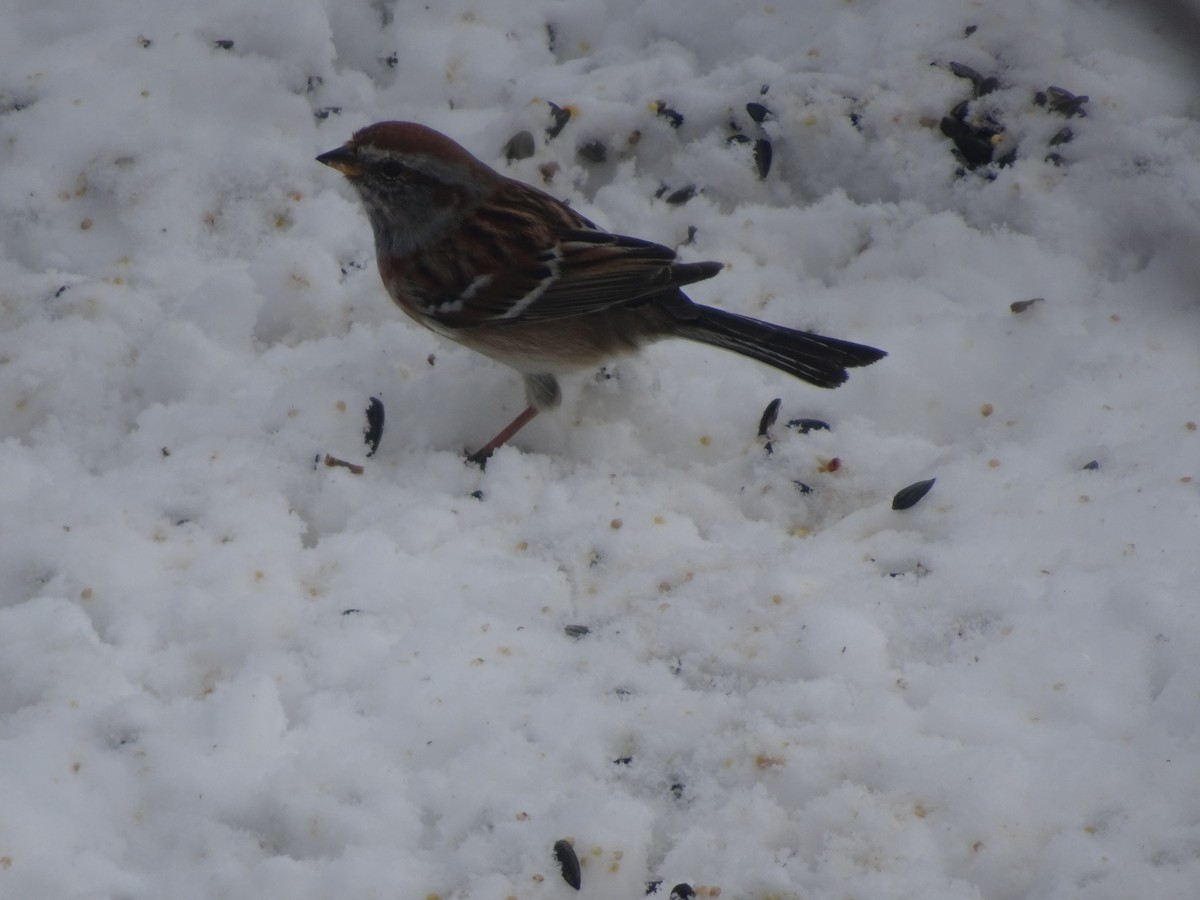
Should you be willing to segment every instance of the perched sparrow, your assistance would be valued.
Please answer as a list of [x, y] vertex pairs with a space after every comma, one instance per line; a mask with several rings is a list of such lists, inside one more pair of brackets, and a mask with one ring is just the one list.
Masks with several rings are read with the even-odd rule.
[[523, 375], [528, 407], [470, 459], [480, 463], [542, 410], [555, 408], [562, 398], [555, 375], [593, 366], [662, 338], [680, 337], [740, 353], [821, 387], [835, 388], [847, 379], [847, 368], [868, 365], [887, 355], [879, 349], [770, 324], [692, 302], [679, 288], [714, 276], [723, 266], [716, 262], [684, 263], [666, 246], [606, 232], [552, 196], [492, 170], [446, 136], [417, 123], [381, 122], [361, 129], [344, 145], [316, 158], [344, 174], [359, 193], [373, 228], [379, 272], [389, 295], [406, 314], [432, 330], [511, 367]]

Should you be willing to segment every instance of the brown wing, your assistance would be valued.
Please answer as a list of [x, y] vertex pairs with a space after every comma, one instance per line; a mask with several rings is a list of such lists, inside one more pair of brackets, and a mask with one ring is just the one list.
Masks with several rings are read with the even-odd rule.
[[[420, 281], [412, 285], [422, 311], [445, 327], [460, 328], [507, 322], [541, 322], [590, 314], [617, 304], [633, 303], [715, 275], [722, 266], [714, 262], [680, 264], [674, 251], [660, 244], [606, 232], [553, 197], [519, 182], [509, 180], [474, 210], [454, 239], [420, 254], [414, 268], [455, 272], [453, 295], [432, 296], [419, 290]], [[463, 253], [462, 241], [469, 242], [471, 253]], [[426, 284], [446, 283], [430, 277]]]

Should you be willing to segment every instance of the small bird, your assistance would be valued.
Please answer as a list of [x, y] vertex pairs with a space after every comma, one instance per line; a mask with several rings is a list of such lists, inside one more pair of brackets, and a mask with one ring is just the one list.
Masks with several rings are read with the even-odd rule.
[[541, 411], [557, 408], [562, 398], [556, 375], [596, 366], [658, 340], [679, 337], [736, 352], [823, 388], [835, 388], [848, 379], [847, 368], [870, 365], [887, 354], [872, 347], [791, 329], [692, 302], [680, 288], [714, 276], [724, 267], [719, 262], [681, 262], [674, 250], [655, 243], [608, 232], [549, 194], [496, 172], [445, 135], [418, 123], [387, 121], [361, 128], [347, 143], [315, 158], [345, 175], [360, 196], [373, 229], [379, 274], [391, 298], [408, 316], [437, 333], [507, 365], [523, 375], [527, 408], [468, 460], [481, 464]]

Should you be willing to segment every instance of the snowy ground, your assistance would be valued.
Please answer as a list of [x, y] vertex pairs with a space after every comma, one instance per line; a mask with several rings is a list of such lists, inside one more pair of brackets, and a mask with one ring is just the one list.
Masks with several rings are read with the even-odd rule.
[[[5, 2], [0, 42], [0, 896], [8, 898], [569, 898], [550, 848], [569, 837], [582, 862], [582, 898], [640, 898], [652, 880], [726, 898], [918, 898], [926, 900], [1192, 897], [1200, 880], [1200, 315], [1200, 84], [1166, 29], [1094, 2], [608, 0], [88, 2]], [[408, 323], [380, 290], [368, 225], [342, 178], [313, 160], [367, 122], [413, 118], [442, 129], [500, 168], [509, 137], [530, 129], [537, 151], [507, 171], [543, 183], [609, 227], [669, 244], [729, 269], [692, 292], [701, 301], [885, 348], [891, 356], [829, 393], [721, 352], [673, 342], [568, 383], [564, 409], [539, 419], [481, 473], [461, 459], [520, 408], [517, 377]], [[1001, 126], [993, 164], [963, 172], [939, 123], [957, 115], [967, 129]], [[363, 409], [380, 396], [388, 424], [377, 456], [365, 458]], [[908, 512], [890, 509], [898, 488], [936, 476], [934, 490]], [[783, 398], [769, 457], [755, 431], [764, 406]], [[952, 115], [974, 87], [954, 61], [999, 85]], [[833, 429], [802, 434], [785, 420], [820, 417]], [[552, 141], [550, 101], [575, 113]], [[755, 168], [754, 140], [774, 150], [765, 180]], [[314, 463], [327, 454], [366, 466], [362, 474]], [[588, 140], [605, 143], [607, 163], [577, 157]], [[682, 205], [664, 199], [689, 184], [700, 192]]]

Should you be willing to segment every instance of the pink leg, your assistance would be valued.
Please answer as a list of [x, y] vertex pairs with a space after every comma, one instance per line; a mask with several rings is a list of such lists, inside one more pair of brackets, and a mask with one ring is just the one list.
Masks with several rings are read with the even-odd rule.
[[538, 414], [538, 409], [531, 405], [522, 412], [483, 447], [467, 457], [467, 462], [483, 466], [494, 451], [508, 441]]

